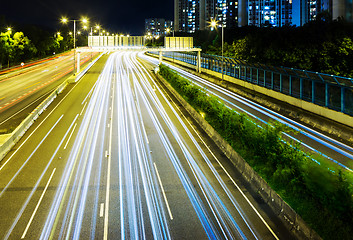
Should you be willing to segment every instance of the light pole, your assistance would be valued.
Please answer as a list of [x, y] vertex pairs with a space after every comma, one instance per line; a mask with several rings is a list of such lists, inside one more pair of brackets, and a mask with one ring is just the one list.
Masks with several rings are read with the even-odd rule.
[[75, 71], [76, 67], [75, 63], [76, 53], [76, 21], [80, 21], [86, 24], [87, 22], [88, 24], [88, 20], [85, 18], [80, 19], [82, 20], [75, 20], [77, 19], [70, 20], [66, 18], [62, 18], [61, 21], [61, 22], [65, 24], [70, 21], [73, 21], [74, 25], [74, 31], [73, 35], [74, 41], [74, 56], [73, 73], [75, 76]]
[[[221, 26], [222, 30], [222, 59], [221, 57], [222, 61], [221, 67], [222, 77], [222, 82], [224, 78], [223, 68], [224, 60], [224, 27], [223, 22], [220, 26]], [[211, 27], [216, 28], [220, 25], [217, 24], [219, 23], [219, 22], [215, 20], [211, 20]]]

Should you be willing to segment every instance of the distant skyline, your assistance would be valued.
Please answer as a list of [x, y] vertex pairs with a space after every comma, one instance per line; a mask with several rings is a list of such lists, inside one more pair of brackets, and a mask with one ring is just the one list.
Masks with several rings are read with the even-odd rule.
[[7, 20], [23, 23], [42, 25], [47, 26], [55, 30], [60, 28], [60, 18], [64, 16], [70, 19], [80, 19], [81, 16], [87, 16], [92, 24], [98, 23], [104, 28], [112, 32], [122, 32], [137, 35], [144, 33], [144, 27], [145, 19], [150, 18], [164, 18], [167, 20], [174, 20], [174, 0], [132, 0], [128, 1], [114, 0], [55, 0], [14, 0], [12, 1], [8, 0], [1, 3], [0, 12]]

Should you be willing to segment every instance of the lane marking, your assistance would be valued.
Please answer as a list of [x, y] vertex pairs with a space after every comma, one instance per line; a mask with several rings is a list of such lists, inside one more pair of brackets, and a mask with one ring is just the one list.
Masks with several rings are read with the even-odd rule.
[[103, 217], [104, 215], [104, 203], [101, 203], [100, 206], [100, 217]]
[[[71, 134], [70, 134], [68, 139], [64, 147], [64, 149], [66, 149], [69, 142], [73, 134], [73, 132], [74, 132], [77, 125], [77, 123], [75, 123], [73, 130], [71, 132]], [[76, 117], [77, 119], [77, 114]]]
[[40, 83], [42, 82], [40, 81], [38, 82], [33, 84], [25, 88], [22, 89], [27, 89]]
[[84, 111], [87, 104], [87, 102], [86, 102], [83, 108], [80, 113], [80, 117]]
[[33, 213], [32, 214], [32, 215], [25, 229], [25, 231], [24, 231], [22, 236], [21, 239], [24, 239], [31, 224], [38, 209], [45, 194], [49, 185], [56, 170], [56, 168], [54, 168], [52, 173], [47, 183], [39, 200]]
[[[8, 159], [0, 168], [0, 172], [4, 167], [13, 157], [21, 148], [28, 140], [36, 131], [46, 120], [60, 105], [66, 98], [78, 85], [79, 84], [75, 84], [74, 86], [61, 100], [53, 109], [43, 120], [33, 131], [23, 142], [15, 151]], [[80, 82], [82, 82], [81, 80]]]
[[[103, 238], [104, 240], [108, 240], [108, 224], [109, 208], [110, 188], [110, 179], [111, 163], [111, 159], [112, 139], [112, 131], [113, 127], [111, 127], [110, 130], [109, 149], [108, 161], [107, 166], [107, 177], [106, 190], [105, 209], [104, 227]], [[114, 104], [115, 88], [113, 83], [112, 103], [111, 108], [112, 108], [111, 113], [110, 123], [112, 126], [113, 122]], [[114, 83], [114, 81], [111, 82]]]
[[157, 167], [155, 161], [154, 163], [154, 167], [156, 171], [157, 176], [162, 192], [167, 208], [168, 212], [170, 216], [170, 219], [173, 220], [173, 218], [169, 205], [164, 189], [162, 183]]

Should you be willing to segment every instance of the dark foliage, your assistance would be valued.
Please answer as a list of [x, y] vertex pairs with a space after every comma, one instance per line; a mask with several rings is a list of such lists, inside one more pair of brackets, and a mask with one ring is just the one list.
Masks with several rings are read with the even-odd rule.
[[[349, 77], [353, 77], [353, 24], [347, 22], [343, 20], [327, 21], [324, 16], [320, 20], [311, 22], [301, 27], [286, 26], [279, 28], [269, 28], [246, 27], [229, 30], [225, 30], [225, 56], [246, 60], [250, 63], [262, 63], [275, 66], [281, 66], [307, 70]], [[207, 53], [221, 55], [221, 48], [220, 29], [217, 35], [217, 32], [206, 34], [207, 31], [195, 34], [195, 42], [200, 42], [204, 41], [203, 48]]]

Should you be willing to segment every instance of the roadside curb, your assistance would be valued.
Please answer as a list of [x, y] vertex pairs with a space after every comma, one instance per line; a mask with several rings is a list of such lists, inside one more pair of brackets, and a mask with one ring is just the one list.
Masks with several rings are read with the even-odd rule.
[[284, 224], [289, 231], [293, 233], [293, 235], [299, 239], [322, 239], [319, 235], [307, 225], [303, 219], [278, 195], [253, 169], [214, 129], [209, 123], [205, 121], [199, 113], [179, 95], [179, 94], [160, 74], [156, 74], [157, 77], [187, 111], [191, 116], [213, 141], [231, 162], [236, 169], [241, 173], [244, 179], [251, 187], [268, 205]]
[[3, 159], [12, 148], [21, 138], [32, 125], [42, 112], [47, 109], [57, 96], [66, 88], [68, 84], [73, 83], [77, 83], [92, 66], [104, 53], [102, 53], [83, 70], [76, 76], [70, 76], [61, 84], [42, 102], [28, 115], [12, 133], [4, 135], [0, 135], [0, 140], [2, 140], [0, 143], [0, 163]]

